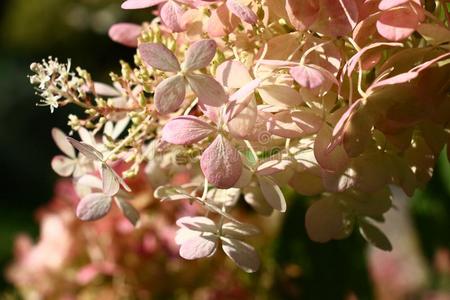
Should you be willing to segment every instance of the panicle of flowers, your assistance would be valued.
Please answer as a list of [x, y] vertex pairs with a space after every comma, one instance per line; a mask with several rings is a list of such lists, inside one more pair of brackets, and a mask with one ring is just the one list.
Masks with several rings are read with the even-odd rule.
[[38, 105], [49, 106], [52, 113], [62, 103], [71, 99], [72, 98], [83, 99], [86, 95], [83, 87], [85, 84], [85, 80], [70, 70], [72, 61], [68, 60], [65, 64], [59, 62], [57, 58], [55, 59], [49, 56], [48, 60], [44, 60], [40, 63], [34, 63], [29, 67], [35, 74], [29, 77], [32, 84], [36, 86], [37, 94], [42, 98]]
[[[53, 108], [70, 103], [85, 107], [86, 119], [71, 116], [69, 123], [83, 141], [69, 139], [72, 150], [60, 140], [57, 144], [68, 157], [55, 159], [54, 168], [60, 175], [73, 175], [76, 181], [85, 182], [85, 176], [97, 176], [96, 182], [80, 202], [76, 213], [83, 220], [93, 220], [105, 216], [111, 208], [112, 198], [132, 224], [138, 224], [135, 210], [120, 193], [127, 191], [127, 181], [144, 166], [157, 198], [164, 200], [179, 200], [200, 204], [208, 215], [178, 220], [180, 255], [189, 259], [209, 257], [215, 253], [220, 242], [225, 253], [245, 271], [254, 272], [260, 266], [255, 249], [241, 239], [257, 232], [240, 221], [235, 212], [244, 200], [258, 213], [265, 216], [290, 210], [281, 188], [293, 188], [297, 193], [315, 198], [306, 215], [305, 227], [312, 240], [321, 242], [348, 237], [356, 227], [366, 240], [385, 250], [391, 250], [390, 242], [375, 225], [392, 206], [390, 185], [399, 186], [409, 196], [429, 181], [438, 155], [449, 142], [450, 105], [448, 76], [450, 72], [450, 46], [449, 13], [444, 1], [397, 0], [356, 1], [311, 0], [262, 1], [257, 0], [169, 1], [126, 0], [123, 9], [138, 9], [157, 6], [157, 18], [142, 25], [118, 23], [109, 32], [112, 40], [137, 49], [134, 67], [122, 61], [121, 75], [112, 74], [113, 86], [92, 81], [86, 71], [70, 75], [68, 66], [53, 61], [33, 65], [34, 75], [31, 80], [43, 95], [45, 103]], [[182, 186], [173, 185], [173, 179], [184, 176], [189, 179]], [[80, 169], [80, 156], [89, 166]], [[73, 146], [81, 152], [75, 157]]]

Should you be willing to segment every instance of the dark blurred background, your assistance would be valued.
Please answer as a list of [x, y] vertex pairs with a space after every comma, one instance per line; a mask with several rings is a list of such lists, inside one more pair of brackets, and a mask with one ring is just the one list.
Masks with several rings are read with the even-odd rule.
[[[51, 199], [53, 186], [57, 177], [50, 168], [51, 157], [59, 152], [51, 139], [50, 131], [53, 126], [67, 131], [67, 118], [70, 108], [58, 109], [51, 115], [49, 109], [34, 106], [38, 100], [27, 78], [30, 64], [50, 55], [59, 58], [62, 62], [71, 57], [73, 66], [80, 66], [90, 71], [97, 81], [108, 81], [108, 73], [112, 70], [119, 71], [119, 59], [132, 61], [134, 50], [116, 44], [110, 41], [106, 33], [110, 25], [119, 21], [140, 21], [149, 19], [148, 11], [140, 12], [125, 12], [120, 9], [120, 0], [0, 0], [0, 161], [1, 183], [0, 220], [0, 271], [11, 261], [14, 236], [21, 232], [26, 232], [36, 237], [39, 229], [34, 221], [34, 213], [37, 208]], [[304, 227], [304, 215], [309, 199], [296, 199], [291, 206], [279, 238], [272, 246], [281, 269], [290, 271], [275, 277], [278, 290], [275, 294], [284, 299], [301, 294], [307, 299], [341, 299], [353, 293], [360, 299], [372, 299], [373, 288], [369, 279], [365, 253], [367, 246], [358, 234], [353, 234], [348, 240], [331, 242], [325, 245], [313, 243], [307, 238]], [[439, 167], [432, 181], [426, 189], [417, 193], [411, 205], [413, 219], [425, 260], [432, 266], [437, 249], [450, 249], [450, 167], [445, 156], [440, 159]], [[4, 278], [0, 276], [0, 290], [11, 289]], [[442, 283], [432, 281], [430, 285], [438, 286]]]
[[[119, 21], [142, 21], [149, 17], [148, 12], [125, 12], [120, 9], [121, 0], [0, 0], [0, 161], [1, 179], [0, 224], [0, 270], [3, 270], [7, 262], [11, 259], [12, 243], [15, 235], [20, 232], [27, 232], [37, 236], [38, 229], [33, 216], [36, 208], [50, 200], [52, 196], [53, 184], [57, 177], [50, 168], [51, 157], [59, 152], [51, 139], [50, 131], [52, 127], [58, 127], [68, 132], [67, 119], [70, 108], [58, 109], [52, 115], [47, 107], [36, 107], [35, 103], [39, 100], [28, 80], [29, 65], [33, 62], [49, 56], [57, 57], [64, 63], [68, 57], [72, 59], [72, 66], [79, 66], [90, 71], [96, 80], [108, 82], [110, 70], [120, 71], [119, 59], [131, 61], [135, 50], [116, 44], [109, 40], [107, 32], [110, 25]], [[0, 289], [6, 288], [6, 283], [2, 275], [0, 282]]]

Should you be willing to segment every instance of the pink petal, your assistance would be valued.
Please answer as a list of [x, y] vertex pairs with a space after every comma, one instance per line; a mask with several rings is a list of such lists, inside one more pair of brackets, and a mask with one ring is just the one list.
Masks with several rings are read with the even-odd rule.
[[257, 116], [257, 105], [254, 96], [250, 96], [250, 100], [247, 105], [244, 106], [237, 115], [235, 115], [233, 119], [227, 122], [227, 126], [230, 133], [234, 136], [239, 138], [243, 138], [251, 134], [254, 128], [256, 122]]
[[186, 90], [186, 85], [184, 77], [181, 75], [175, 75], [164, 80], [160, 82], [156, 88], [154, 96], [155, 106], [159, 113], [164, 114], [170, 113], [176, 111], [180, 107], [183, 102], [185, 98]]
[[358, 7], [355, 0], [323, 0], [325, 1], [321, 4], [324, 9], [325, 13], [324, 22], [319, 22], [318, 26], [320, 31], [324, 32], [336, 37], [345, 35], [349, 34], [356, 25], [359, 19], [359, 14]]
[[294, 80], [300, 84], [301, 86], [309, 89], [313, 89], [317, 88], [321, 86], [326, 82], [326, 78], [324, 74], [317, 66], [306, 65], [295, 67], [290, 69], [290, 73]]
[[200, 236], [195, 236], [188, 240], [183, 242], [180, 248], [180, 256], [185, 259], [192, 260], [211, 256], [215, 251], [217, 247], [218, 237], [210, 233], [205, 233]]
[[138, 38], [141, 33], [141, 26], [136, 24], [128, 23], [118, 23], [110, 27], [108, 34], [111, 39], [116, 42], [126, 46], [135, 48], [138, 44]]
[[319, 15], [320, 7], [318, 1], [312, 0], [286, 0], [286, 9], [289, 19], [291, 23], [297, 30], [302, 31], [307, 29], [315, 22]]
[[182, 25], [182, 17], [184, 12], [180, 5], [179, 5], [174, 1], [168, 0], [162, 7], [160, 11], [160, 15], [161, 19], [166, 26], [174, 32], [180, 32], [184, 31], [184, 29]]
[[122, 213], [133, 226], [137, 226], [140, 217], [139, 212], [130, 204], [125, 200], [120, 198], [115, 198], [116, 201], [115, 201], [117, 205]]
[[74, 171], [76, 166], [76, 160], [67, 157], [62, 155], [57, 155], [52, 159], [51, 164], [53, 170], [59, 175], [63, 177], [67, 177], [71, 175]]
[[240, 21], [235, 15], [231, 14], [229, 10], [225, 4], [221, 4], [217, 9], [213, 10], [211, 16], [208, 21], [207, 28], [208, 35], [213, 38], [218, 37], [222, 37], [230, 33], [239, 25]]
[[96, 193], [85, 196], [87, 197], [82, 198], [77, 207], [77, 211], [76, 213], [78, 218], [84, 221], [90, 221], [97, 220], [103, 217], [108, 213], [111, 208], [111, 197], [108, 196], [102, 193]]
[[[234, 101], [241, 102], [248, 98], [248, 96], [252, 95], [255, 91], [260, 85], [261, 84], [261, 80], [260, 79], [256, 79], [246, 83], [245, 85], [241, 85], [240, 89], [231, 95], [229, 99], [230, 101]], [[239, 112], [238, 110], [235, 114]], [[230, 116], [233, 117], [233, 115]]]
[[410, 0], [383, 0], [379, 2], [378, 8], [381, 10], [387, 10], [401, 5], [410, 2]]
[[400, 41], [405, 39], [409, 37], [417, 28], [419, 24], [419, 18], [417, 14], [410, 8], [400, 8], [392, 10], [385, 11], [380, 15], [379, 19], [376, 24], [377, 29], [379, 34], [385, 38], [391, 41]]
[[266, 119], [266, 127], [267, 131], [273, 134], [281, 137], [290, 138], [296, 138], [302, 136], [303, 132], [295, 123], [292, 119], [289, 111], [283, 111], [274, 115], [267, 113], [260, 112], [260, 116]]
[[337, 145], [334, 149], [330, 151], [329, 146], [332, 136], [332, 130], [328, 127], [325, 123], [317, 134], [314, 144], [314, 154], [317, 161], [322, 168], [326, 170], [331, 171], [339, 172], [344, 170], [347, 166], [349, 162], [349, 159], [342, 145]]
[[305, 218], [306, 229], [309, 237], [314, 241], [324, 243], [336, 237], [336, 236], [341, 230], [343, 226], [343, 214], [339, 206], [337, 199], [331, 198], [325, 198], [314, 202], [307, 211]]
[[248, 7], [242, 4], [235, 0], [226, 0], [226, 4], [228, 8], [233, 14], [237, 16], [243, 21], [250, 24], [256, 24], [258, 18], [254, 12]]
[[161, 3], [168, 1], [166, 0], [128, 0], [123, 3], [122, 2], [121, 8], [124, 9], [139, 9], [146, 8], [157, 5]]
[[160, 43], [145, 43], [138, 46], [138, 51], [143, 61], [148, 65], [152, 67], [163, 71], [176, 72], [180, 71], [180, 66], [177, 59], [173, 53], [164, 45]]
[[255, 272], [259, 269], [260, 265], [260, 260], [254, 248], [246, 243], [236, 239], [221, 237], [222, 244], [222, 248], [226, 255], [236, 263], [239, 267], [245, 271], [250, 273]]
[[188, 49], [186, 53], [183, 69], [187, 71], [191, 71], [204, 68], [208, 66], [214, 57], [216, 53], [217, 45], [215, 41], [211, 39], [207, 39], [209, 40], [204, 40], [198, 41], [192, 44]]
[[209, 183], [214, 184], [216, 187], [225, 189], [232, 187], [238, 180], [242, 172], [242, 161], [239, 153], [233, 145], [226, 139], [222, 135], [218, 135], [211, 145], [204, 151], [201, 157], [201, 168]]
[[405, 83], [410, 81], [416, 78], [420, 74], [417, 72], [405, 72], [407, 73], [402, 73], [397, 75], [377, 82], [370, 86], [370, 90], [374, 90], [374, 89], [388, 85], [393, 85]]
[[215, 79], [208, 75], [200, 74], [190, 74], [186, 76], [188, 81], [191, 88], [198, 97], [200, 103], [211, 106], [216, 107], [223, 105], [227, 101], [227, 97], [223, 88]]
[[266, 176], [257, 176], [260, 188], [264, 196], [264, 197], [271, 207], [281, 212], [286, 212], [286, 201], [282, 192], [278, 185], [270, 178]]
[[361, 100], [358, 100], [353, 103], [342, 115], [336, 124], [333, 130], [332, 134], [333, 140], [329, 147], [327, 147], [331, 150], [335, 148], [334, 147], [342, 142], [345, 126], [353, 113], [359, 109], [361, 105]]
[[303, 134], [308, 135], [314, 134], [318, 132], [320, 129], [323, 123], [324, 122], [322, 118], [314, 113], [309, 111], [293, 111], [295, 112], [291, 112], [291, 115], [292, 119], [299, 128], [303, 130]]
[[164, 126], [162, 134], [162, 139], [172, 144], [187, 145], [195, 143], [205, 138], [215, 131], [212, 126], [196, 117], [192, 116], [181, 116], [172, 119]]
[[303, 100], [299, 92], [289, 86], [285, 85], [264, 85], [257, 89], [262, 99], [265, 103], [281, 107], [290, 107], [302, 104]]
[[380, 43], [376, 43], [370, 44], [359, 51], [353, 56], [351, 57], [347, 63], [347, 75], [350, 76], [363, 55], [364, 54], [369, 50], [379, 47], [383, 46], [400, 47], [404, 45], [400, 43], [394, 43], [378, 42]]
[[53, 128], [51, 132], [54, 141], [60, 150], [69, 157], [71, 158], [75, 158], [76, 156], [75, 149], [67, 139], [67, 137], [61, 130], [57, 128]]
[[238, 61], [233, 60], [229, 60], [224, 62], [217, 67], [215, 78], [224, 86], [230, 88], [240, 88], [244, 86], [244, 85], [249, 82], [253, 80], [246, 66]]

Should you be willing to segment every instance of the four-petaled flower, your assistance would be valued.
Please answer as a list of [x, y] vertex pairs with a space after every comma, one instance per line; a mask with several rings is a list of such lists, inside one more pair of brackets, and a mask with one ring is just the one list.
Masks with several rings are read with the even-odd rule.
[[246, 224], [238, 224], [231, 222], [227, 222], [218, 227], [211, 219], [204, 217], [184, 217], [179, 219], [175, 222], [180, 228], [177, 232], [175, 240], [180, 247], [180, 256], [190, 260], [212, 256], [216, 251], [220, 240], [224, 253], [237, 264], [241, 268], [247, 272], [254, 272], [258, 270], [260, 263], [259, 258], [254, 248], [241, 240], [244, 238], [258, 234], [258, 230], [253, 226]]
[[202, 40], [192, 44], [187, 50], [184, 64], [180, 65], [175, 55], [165, 46], [159, 43], [149, 43], [138, 45], [139, 52], [144, 62], [151, 67], [167, 72], [177, 73], [160, 82], [156, 88], [154, 98], [156, 108], [160, 113], [165, 114], [172, 112], [178, 109], [184, 100], [186, 93], [186, 81], [197, 96], [200, 104], [210, 106], [217, 107], [223, 104], [228, 100], [222, 86], [210, 75], [196, 73], [194, 71], [207, 67], [215, 56], [217, 44], [212, 40]]

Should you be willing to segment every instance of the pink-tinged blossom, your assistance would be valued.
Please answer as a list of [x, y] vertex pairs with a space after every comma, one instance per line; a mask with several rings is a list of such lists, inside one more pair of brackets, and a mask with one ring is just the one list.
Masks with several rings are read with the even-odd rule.
[[258, 256], [254, 248], [248, 244], [242, 241], [242, 239], [256, 235], [259, 231], [251, 225], [242, 224], [237, 224], [230, 222], [225, 223], [219, 227], [211, 219], [204, 217], [184, 217], [177, 220], [177, 224], [180, 228], [177, 232], [176, 237], [176, 241], [180, 246], [180, 256], [186, 259], [192, 260], [212, 256], [216, 252], [219, 242], [225, 254], [239, 266], [243, 270], [250, 273], [255, 272], [259, 269], [260, 261]]
[[378, 33], [385, 38], [391, 41], [401, 41], [409, 37], [418, 27], [424, 18], [424, 13], [420, 1], [413, 0], [399, 1], [391, 1], [385, 0], [380, 2], [379, 7], [382, 11], [377, 21], [376, 26]]
[[66, 156], [62, 155], [58, 155], [53, 158], [51, 164], [53, 169], [57, 174], [61, 176], [66, 177], [73, 175], [75, 177], [79, 177], [91, 169], [88, 161], [84, 157], [75, 155], [75, 149], [69, 142], [66, 135], [60, 130], [56, 128], [52, 128], [52, 135], [53, 139], [58, 147]]
[[[251, 186], [252, 181], [256, 182], [257, 186], [253, 184], [253, 188], [248, 191], [253, 194], [257, 193], [257, 194], [261, 193], [264, 199], [271, 208], [281, 212], [285, 212], [287, 207], [285, 198], [277, 183], [273, 179], [272, 175], [285, 171], [289, 165], [289, 161], [285, 160], [268, 160], [257, 167], [257, 169], [253, 171], [244, 168], [241, 176], [235, 186], [244, 189], [244, 194], [246, 186]], [[249, 199], [246, 198], [247, 202], [257, 210], [261, 207], [263, 211], [273, 211], [270, 209], [263, 208], [266, 206], [258, 203], [258, 199], [253, 198]], [[259, 189], [259, 191], [255, 191], [254, 188]]]
[[123, 9], [141, 9], [150, 7], [160, 5], [160, 16], [163, 23], [174, 32], [180, 32], [184, 30], [182, 25], [181, 18], [183, 14], [183, 10], [181, 6], [177, 1], [169, 0], [128, 0], [121, 4]]
[[242, 163], [240, 155], [238, 151], [226, 137], [219, 133], [218, 135], [216, 129], [207, 123], [194, 116], [182, 116], [171, 119], [164, 128], [162, 137], [164, 140], [173, 144], [184, 145], [189, 145], [202, 140], [207, 137], [217, 134], [212, 143], [206, 148], [202, 154], [200, 161], [200, 165], [203, 173], [210, 183], [214, 184], [217, 188], [229, 188], [233, 186], [240, 177], [242, 170]]
[[208, 66], [216, 53], [216, 43], [212, 40], [204, 40], [193, 43], [186, 52], [185, 62], [181, 66], [173, 53], [162, 44], [154, 43], [141, 44], [139, 47], [139, 52], [144, 62], [148, 65], [157, 69], [168, 72], [177, 73], [158, 84], [155, 91], [155, 104], [157, 109], [160, 113], [165, 114], [175, 111], [183, 103], [186, 93], [185, 87], [187, 83], [197, 96], [201, 104], [216, 107], [220, 106], [226, 102], [226, 95], [221, 85], [215, 80], [211, 76], [193, 72]]
[[92, 221], [100, 219], [107, 215], [111, 209], [113, 200], [114, 201], [122, 213], [132, 224], [136, 226], [139, 220], [139, 214], [137, 210], [125, 200], [126, 196], [125, 194], [119, 192], [120, 187], [118, 182], [108, 168], [104, 167], [102, 169], [102, 179], [90, 175], [80, 178], [79, 184], [90, 188], [92, 192], [83, 197], [77, 205], [76, 214], [78, 218], [84, 221]]
[[108, 32], [109, 37], [114, 41], [123, 45], [134, 48], [138, 46], [138, 38], [141, 33], [141, 26], [136, 24], [130, 23], [118, 23], [111, 26]]

